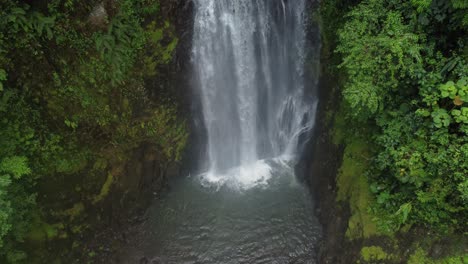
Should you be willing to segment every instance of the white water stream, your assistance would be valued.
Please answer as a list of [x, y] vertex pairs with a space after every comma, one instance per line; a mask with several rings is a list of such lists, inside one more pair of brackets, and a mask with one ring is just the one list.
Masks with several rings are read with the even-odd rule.
[[245, 189], [267, 182], [271, 175], [270, 162], [292, 160], [301, 149], [300, 136], [310, 131], [314, 124], [316, 103], [304, 94], [304, 69], [306, 37], [306, 15], [305, 0], [195, 0], [196, 11], [193, 46], [193, 61], [197, 83], [197, 88], [201, 90], [203, 113], [207, 134], [207, 155], [204, 159], [207, 172], [203, 176], [204, 183], [229, 184]]

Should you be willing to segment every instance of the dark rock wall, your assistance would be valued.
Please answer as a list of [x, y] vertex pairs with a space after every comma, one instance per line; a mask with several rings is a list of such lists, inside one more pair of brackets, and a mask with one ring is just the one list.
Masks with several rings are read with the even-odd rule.
[[[316, 213], [323, 227], [323, 236], [319, 253], [319, 263], [328, 263], [332, 264], [349, 263], [356, 256], [348, 256], [356, 250], [349, 250], [353, 245], [346, 242], [345, 235], [350, 214], [348, 206], [344, 204], [339, 204], [336, 200], [336, 195], [337, 191], [336, 180], [342, 160], [343, 151], [342, 147], [335, 145], [332, 140], [333, 113], [337, 110], [338, 106], [333, 103], [339, 95], [339, 90], [336, 82], [330, 74], [325, 70], [326, 66], [322, 66], [319, 86], [320, 100], [318, 111], [316, 127], [313, 140], [312, 148], [309, 154], [311, 158], [308, 163], [308, 170], [306, 174], [306, 178], [316, 205]], [[322, 65], [326, 65], [327, 59], [326, 57], [321, 60]]]
[[[316, 207], [316, 213], [323, 227], [322, 239], [318, 254], [318, 263], [328, 263], [339, 264], [352, 263], [352, 260], [358, 258], [354, 254], [360, 250], [351, 250], [356, 246], [346, 241], [345, 235], [350, 214], [348, 206], [337, 202], [336, 197], [337, 188], [336, 180], [342, 160], [343, 148], [333, 143], [333, 126], [334, 116], [339, 109], [340, 91], [338, 80], [330, 71], [331, 59], [331, 52], [325, 32], [322, 32], [323, 27], [319, 26], [322, 22], [319, 10], [319, 2], [310, 0], [311, 26], [309, 30], [309, 43], [315, 43], [320, 42], [320, 65], [307, 64], [307, 73], [308, 83], [313, 83], [314, 79], [318, 78], [318, 86], [314, 93], [319, 99], [315, 126], [308, 144], [296, 168], [297, 173], [308, 185]], [[313, 62], [315, 58], [309, 58], [308, 62]], [[309, 47], [318, 47], [313, 45]]]

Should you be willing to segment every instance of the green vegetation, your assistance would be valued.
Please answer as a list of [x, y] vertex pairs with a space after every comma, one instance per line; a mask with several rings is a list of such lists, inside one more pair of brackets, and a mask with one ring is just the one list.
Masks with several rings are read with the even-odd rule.
[[368, 167], [369, 153], [366, 142], [362, 139], [355, 138], [348, 143], [345, 149], [343, 157], [343, 161], [338, 178], [337, 185], [339, 190], [337, 196], [338, 201], [350, 200], [351, 213], [352, 215], [348, 223], [348, 228], [346, 232], [346, 236], [351, 239], [360, 238], [362, 237], [367, 238], [378, 233], [375, 223], [372, 220], [372, 216], [368, 211], [368, 207], [373, 203], [367, 180], [364, 176], [365, 170]]
[[[161, 19], [159, 15], [159, 2], [155, 0], [142, 1], [128, 0], [98, 2], [69, 0], [29, 1], [6, 0], [0, 2], [0, 263], [28, 263], [26, 253], [19, 249], [29, 241], [51, 239], [60, 235], [63, 224], [47, 224], [45, 219], [77, 219], [79, 214], [83, 213], [88, 205], [97, 203], [107, 196], [116, 177], [115, 164], [127, 160], [132, 151], [143, 143], [156, 145], [162, 161], [179, 161], [187, 139], [185, 124], [178, 116], [176, 105], [167, 98], [163, 101], [150, 100], [145, 82], [157, 75], [159, 68], [170, 62], [178, 41], [169, 22]], [[60, 211], [65, 204], [69, 204], [69, 209]], [[45, 204], [48, 199], [52, 200], [51, 204]]]
[[[417, 241], [422, 238], [411, 237], [424, 232], [434, 237], [431, 241], [454, 235], [466, 236], [468, 213], [468, 48], [466, 40], [468, 25], [468, 2], [457, 0], [417, 0], [407, 1], [385, 0], [334, 0], [321, 3], [326, 48], [335, 51], [329, 54], [329, 73], [336, 76], [342, 94], [340, 110], [335, 113], [334, 142], [345, 146], [343, 160], [337, 181], [338, 191], [337, 200], [349, 202], [351, 213], [346, 234], [349, 239], [366, 239], [373, 236], [398, 241], [404, 237]], [[427, 250], [414, 250], [412, 257], [400, 250], [389, 248], [396, 262], [410, 259], [410, 263], [462, 263], [463, 251], [445, 252], [450, 257], [434, 260], [427, 255]], [[362, 260], [379, 263], [376, 258], [385, 256], [374, 246], [361, 248]]]
[[370, 262], [371, 261], [380, 261], [388, 259], [391, 257], [380, 247], [375, 246], [372, 246], [368, 247], [363, 247], [361, 250], [361, 255], [364, 261]]
[[337, 34], [338, 42], [336, 51], [342, 60], [338, 66], [346, 77], [343, 83], [343, 97], [348, 119], [354, 128], [351, 134], [364, 135], [370, 142], [349, 142], [347, 149], [355, 144], [366, 145], [371, 151], [363, 172], [358, 173], [366, 176], [370, 190], [375, 198], [370, 207], [382, 232], [396, 232], [404, 225], [419, 225], [442, 232], [463, 231], [467, 217], [468, 177], [468, 74], [466, 36], [468, 26], [466, 16], [468, 6], [465, 1], [407, 1], [378, 0], [359, 2], [348, 11]]
[[422, 263], [427, 264], [463, 264], [468, 262], [468, 257], [466, 254], [464, 255], [451, 256], [440, 259], [435, 260], [428, 257], [426, 252], [425, 250], [421, 248], [417, 248], [413, 254], [409, 257], [408, 264], [418, 264]]

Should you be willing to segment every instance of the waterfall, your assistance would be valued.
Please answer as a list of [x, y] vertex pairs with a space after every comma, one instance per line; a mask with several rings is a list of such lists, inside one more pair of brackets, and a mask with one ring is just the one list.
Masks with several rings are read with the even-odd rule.
[[289, 160], [297, 154], [301, 146], [301, 136], [310, 131], [314, 124], [316, 102], [305, 93], [304, 80], [306, 33], [306, 13], [305, 0], [195, 0], [195, 16], [192, 58], [197, 88], [200, 92], [204, 123], [207, 133], [207, 152], [206, 163], [208, 179], [215, 181], [224, 180], [228, 177], [251, 183], [265, 181], [271, 168], [265, 160]]

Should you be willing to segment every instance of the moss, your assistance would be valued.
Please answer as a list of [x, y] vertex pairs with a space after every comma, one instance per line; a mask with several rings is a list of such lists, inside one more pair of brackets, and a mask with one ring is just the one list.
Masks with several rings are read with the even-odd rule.
[[76, 241], [75, 240], [72, 244], [72, 249], [76, 249], [76, 248], [80, 247], [80, 242]]
[[112, 185], [114, 181], [114, 175], [113, 177], [112, 173], [108, 173], [106, 180], [102, 186], [100, 192], [93, 200], [93, 204], [95, 204], [102, 200], [103, 199], [109, 194], [110, 188]]
[[369, 189], [369, 184], [365, 173], [369, 166], [369, 161], [371, 158], [370, 147], [367, 141], [363, 138], [350, 131], [346, 118], [346, 110], [343, 106], [335, 116], [333, 128], [332, 140], [334, 144], [345, 144], [342, 163], [337, 178], [337, 201], [342, 202], [349, 202], [349, 206], [351, 211], [351, 216], [348, 222], [348, 228], [345, 235], [350, 239], [365, 238], [378, 234], [377, 228], [376, 224], [372, 221], [373, 217], [369, 212], [368, 208], [373, 202], [373, 197]]
[[107, 159], [100, 157], [101, 158], [97, 158], [93, 166], [93, 169], [100, 171], [101, 171], [107, 168], [108, 164], [108, 163]]
[[33, 227], [29, 232], [27, 235], [27, 240], [31, 241], [32, 242], [42, 242], [46, 240], [47, 235], [44, 231], [42, 227]]
[[26, 236], [28, 240], [34, 243], [41, 243], [48, 240], [52, 240], [58, 238], [65, 238], [68, 236], [67, 235], [64, 231], [63, 233], [64, 227], [63, 223], [49, 224], [41, 220], [37, 221], [36, 221], [30, 230], [27, 236]]
[[59, 232], [58, 233], [58, 228], [57, 230], [56, 226], [48, 225], [49, 224], [44, 224], [44, 227], [43, 225], [46, 234], [49, 239], [51, 239], [57, 237]]
[[[166, 64], [170, 62], [173, 57], [174, 52], [177, 46], [178, 46], [179, 40], [173, 31], [174, 31], [173, 27], [169, 21], [165, 21], [162, 26], [154, 21], [147, 25], [145, 30], [148, 37], [148, 43], [151, 47], [152, 52], [148, 53], [143, 57], [144, 67], [144, 71], [146, 75], [150, 76], [154, 76], [157, 74], [158, 66]], [[162, 40], [166, 40], [166, 44], [162, 46]]]
[[417, 247], [413, 254], [410, 256], [407, 263], [410, 264], [422, 264], [420, 263], [429, 264], [463, 264], [468, 263], [468, 254], [464, 253], [462, 253], [459, 255], [448, 256], [444, 258], [440, 259], [433, 259], [428, 256], [427, 251], [420, 247]]
[[442, 262], [445, 264], [464, 264], [468, 263], [468, 254], [463, 254], [465, 255], [449, 257], [443, 259]]
[[85, 208], [84, 204], [80, 202], [81, 203], [75, 203], [73, 207], [64, 211], [64, 214], [70, 217], [70, 220], [73, 221], [76, 217], [80, 215], [84, 212]]
[[354, 186], [356, 182], [364, 172], [364, 170], [366, 167], [366, 162], [359, 157], [366, 154], [366, 144], [358, 139], [354, 140], [346, 146], [343, 156], [343, 160], [340, 169], [337, 182], [338, 188], [337, 201], [345, 201], [353, 195]]
[[75, 225], [71, 227], [71, 232], [74, 234], [80, 234], [84, 232], [85, 230], [89, 228], [89, 225]]
[[351, 238], [363, 237], [367, 238], [378, 233], [376, 225], [372, 220], [372, 215], [368, 212], [368, 208], [371, 202], [372, 198], [369, 192], [369, 188], [368, 183], [364, 175], [360, 175], [358, 181], [354, 183], [355, 188], [352, 195], [350, 200], [350, 204], [352, 215], [349, 221], [348, 225], [348, 229], [346, 233], [347, 237]]
[[366, 142], [357, 138], [353, 138], [347, 145], [344, 152], [343, 161], [337, 180], [338, 191], [337, 198], [338, 201], [349, 201], [352, 216], [350, 218], [348, 224], [348, 229], [346, 232], [346, 236], [351, 239], [354, 239], [362, 237], [366, 238], [371, 236], [377, 234], [377, 228], [375, 224], [372, 220], [372, 217], [368, 211], [368, 208], [373, 199], [373, 198], [369, 190], [369, 185], [366, 177], [364, 173], [368, 165], [368, 160], [369, 152]]
[[346, 137], [346, 130], [347, 132], [346, 124], [345, 115], [341, 109], [335, 116], [333, 128], [332, 137], [332, 142], [336, 145], [337, 145], [343, 142]]
[[417, 248], [417, 249], [410, 257], [408, 261], [408, 264], [416, 264], [425, 263], [429, 263], [431, 262], [430, 259], [427, 258], [427, 254], [426, 251], [421, 248]]
[[384, 260], [391, 258], [391, 255], [387, 254], [381, 247], [375, 246], [371, 246], [369, 247], [363, 247], [361, 250], [361, 255], [363, 259], [363, 260], [367, 261]]

